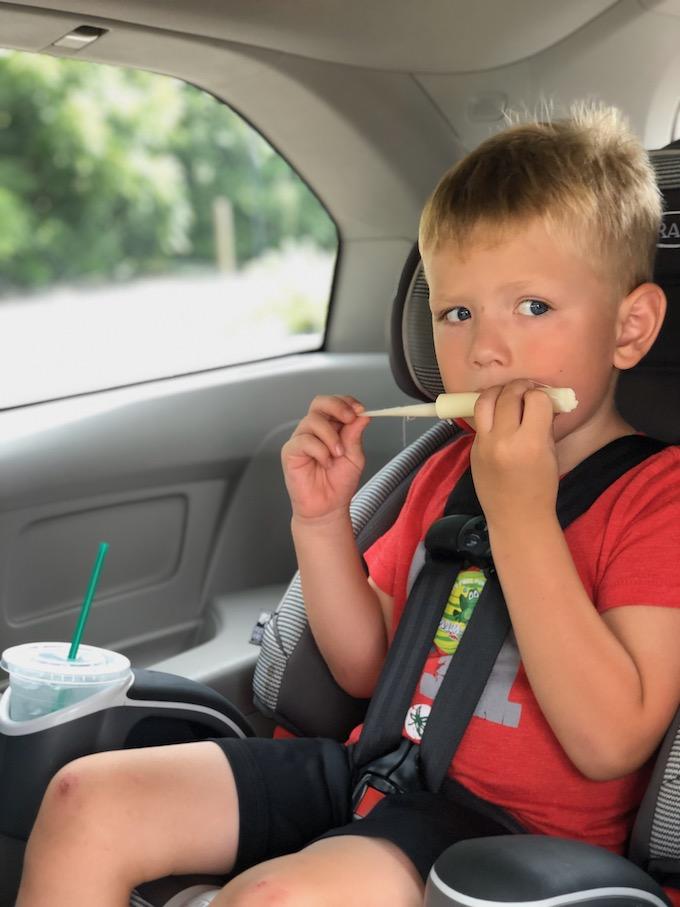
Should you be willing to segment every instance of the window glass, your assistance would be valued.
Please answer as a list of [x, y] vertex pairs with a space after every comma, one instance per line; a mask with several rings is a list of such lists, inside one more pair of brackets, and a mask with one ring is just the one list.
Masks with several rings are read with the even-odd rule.
[[0, 408], [321, 347], [337, 250], [337, 231], [324, 207], [283, 158], [240, 116], [205, 92], [175, 79], [150, 73], [12, 51], [0, 53]]

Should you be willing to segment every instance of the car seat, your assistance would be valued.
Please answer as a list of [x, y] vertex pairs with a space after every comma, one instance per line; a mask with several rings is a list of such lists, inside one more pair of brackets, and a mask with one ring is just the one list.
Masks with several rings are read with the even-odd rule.
[[[680, 907], [680, 894], [671, 887], [680, 885], [680, 709], [660, 748], [654, 771], [636, 820], [626, 860], [592, 846], [529, 835], [472, 840], [453, 847], [438, 860], [428, 885], [427, 907], [481, 900], [584, 900], [585, 888], [594, 899], [644, 900], [664, 897], [651, 879], [665, 885], [667, 895]], [[350, 697], [336, 684], [316, 646], [306, 621], [300, 581], [297, 574], [265, 628], [254, 676], [254, 703], [288, 732], [308, 736], [327, 736], [342, 740], [362, 718], [368, 702]], [[634, 369], [621, 373], [616, 397], [621, 413], [639, 430], [671, 443], [677, 441], [680, 422], [680, 302], [677, 298], [680, 281], [680, 140], [650, 155], [664, 199], [665, 213], [657, 250], [655, 279], [668, 295], [668, 312], [661, 332], [651, 352]], [[416, 245], [403, 268], [392, 310], [390, 326], [390, 364], [399, 388], [414, 398], [430, 401], [444, 391], [434, 353], [427, 285]], [[451, 441], [458, 431], [455, 425], [440, 421], [392, 460], [357, 493], [350, 508], [359, 550], [366, 550], [395, 520], [415, 473], [433, 452]], [[516, 894], [510, 898], [509, 878], [516, 880]], [[570, 867], [569, 882], [564, 878], [564, 866]]]
[[[341, 738], [360, 720], [366, 703], [351, 699], [337, 687], [318, 652], [306, 622], [298, 577], [294, 579], [266, 630], [254, 677], [255, 703], [287, 730], [308, 735], [321, 734]], [[678, 442], [680, 419], [680, 301], [677, 297], [680, 280], [680, 140], [649, 154], [664, 198], [664, 217], [657, 247], [654, 279], [663, 287], [668, 299], [668, 310], [662, 330], [651, 352], [633, 369], [621, 373], [617, 390], [617, 404], [624, 417], [639, 430], [662, 440]], [[628, 852], [629, 860], [666, 885], [679, 906], [680, 894], [670, 888], [680, 885], [680, 709], [662, 744], [646, 795], [639, 809]], [[392, 312], [390, 330], [390, 358], [393, 374], [401, 390], [416, 398], [431, 401], [444, 389], [435, 359], [428, 299], [428, 289], [417, 247], [413, 248], [403, 270]], [[441, 422], [400, 455], [357, 495], [351, 510], [359, 549], [364, 550], [390, 526], [402, 503], [411, 480], [420, 465], [420, 457], [449, 442], [456, 429]], [[515, 858], [540, 852], [544, 863], [551, 862], [534, 836], [523, 836], [510, 844]], [[488, 839], [474, 840], [459, 848], [462, 862], [450, 865], [449, 873], [472, 861], [478, 847], [490, 861]], [[314, 700], [300, 694], [309, 688], [309, 675], [316, 677]], [[589, 860], [580, 847], [568, 859]], [[559, 893], [545, 887], [540, 897], [554, 897]], [[386, 496], [379, 509], [373, 510], [374, 498]], [[468, 896], [487, 898], [473, 887]], [[611, 863], [614, 873], [627, 872], [616, 863]], [[502, 857], [502, 847], [494, 856]]]
[[[662, 743], [650, 783], [634, 827], [627, 860], [592, 846], [529, 835], [479, 839], [454, 845], [437, 862], [428, 885], [427, 907], [478, 900], [523, 902], [528, 900], [611, 901], [668, 904], [655, 882], [680, 888], [680, 712]], [[320, 655], [307, 625], [298, 576], [295, 576], [273, 617], [266, 623], [254, 677], [254, 695], [256, 706], [289, 733], [343, 738], [362, 718], [368, 702], [351, 698], [338, 687]], [[680, 417], [680, 303], [676, 304], [680, 271], [680, 144], [650, 153], [665, 200], [664, 223], [658, 246], [655, 278], [668, 295], [669, 307], [665, 324], [654, 348], [635, 369], [622, 373], [617, 394], [622, 415], [640, 430], [664, 440], [675, 441]], [[399, 388], [417, 399], [431, 400], [443, 390], [434, 354], [427, 287], [416, 247], [404, 266], [393, 307], [390, 331], [390, 362]], [[206, 687], [204, 700], [199, 684], [184, 684], [177, 677], [136, 670], [137, 712], [142, 700], [148, 702], [149, 715], [164, 700], [166, 718], [183, 726], [180, 734], [163, 724], [163, 737], [148, 723], [145, 737], [133, 734], [128, 723], [97, 737], [93, 747], [102, 749], [186, 739], [187, 714], [206, 713], [204, 736], [216, 736], [216, 714], [226, 714], [231, 725], [222, 733], [250, 733], [246, 721], [234, 721], [232, 708]], [[455, 437], [457, 426], [440, 421], [399, 454], [357, 493], [350, 508], [359, 550], [364, 550], [390, 526], [404, 501], [411, 480], [427, 457]], [[140, 886], [130, 899], [133, 907], [161, 907], [182, 902], [181, 889], [199, 891], [201, 883], [221, 884], [224, 880], [200, 876], [166, 879]], [[194, 721], [190, 732], [200, 733]], [[500, 891], [493, 880], [502, 880]]]

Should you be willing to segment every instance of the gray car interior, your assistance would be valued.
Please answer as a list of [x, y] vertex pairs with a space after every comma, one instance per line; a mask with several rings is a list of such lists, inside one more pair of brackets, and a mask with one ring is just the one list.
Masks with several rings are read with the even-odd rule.
[[[157, 665], [214, 685], [247, 711], [244, 676], [254, 663], [253, 653], [233, 640], [260, 610], [270, 610], [295, 566], [277, 450], [316, 392], [350, 392], [369, 405], [392, 405], [407, 400], [394, 385], [385, 355], [389, 299], [413, 241], [422, 202], [445, 167], [499, 126], [504, 103], [537, 104], [543, 96], [577, 97], [595, 90], [626, 109], [648, 148], [666, 145], [676, 116], [674, 65], [680, 27], [674, 4], [630, 1], [547, 4], [526, 0], [518, 4], [431, 2], [415, 15], [409, 3], [326, 4], [321, 18], [290, 5], [199, 2], [185, 5], [98, 2], [95, 16], [87, 2], [0, 3], [0, 33], [3, 46], [67, 57], [78, 55], [54, 43], [82, 24], [102, 28], [104, 35], [80, 54], [83, 59], [151, 69], [191, 81], [230, 103], [260, 129], [314, 187], [336, 220], [342, 243], [324, 349], [316, 353], [221, 369], [0, 412], [0, 566], [6, 580], [0, 592], [0, 632], [4, 645], [70, 635], [90, 561], [81, 542], [95, 540], [103, 525], [115, 535], [88, 630], [89, 642], [118, 648], [143, 666]], [[367, 432], [368, 475], [404, 445], [402, 427], [382, 421]], [[640, 67], [629, 80], [630, 60], [638, 46], [654, 46], [654, 66]], [[272, 544], [265, 562], [255, 553], [265, 519]], [[408, 424], [406, 441], [415, 437], [415, 426]]]
[[[680, 877], [680, 820], [677, 809], [680, 786], [677, 767], [680, 750], [680, 711], [661, 746], [652, 780], [640, 810], [630, 843], [629, 862], [599, 849], [569, 841], [544, 843], [541, 837], [496, 838], [451, 849], [435, 864], [424, 903], [429, 907], [457, 903], [460, 895], [489, 897], [487, 880], [495, 865], [504, 885], [516, 886], [518, 899], [528, 898], [527, 890], [565, 904], [576, 892], [586, 904], [608, 895], [615, 886], [630, 893], [618, 895], [642, 903], [667, 903], [658, 882], [673, 882]], [[366, 702], [354, 700], [337, 687], [323, 662], [306, 625], [304, 605], [296, 575], [272, 618], [266, 623], [262, 649], [255, 672], [255, 702], [265, 714], [297, 732], [343, 738], [352, 724], [361, 718]], [[677, 337], [680, 325], [674, 304], [678, 280], [677, 246], [659, 241], [655, 279], [663, 286], [669, 300], [669, 313], [655, 349], [619, 384], [618, 405], [639, 429], [665, 440], [675, 441], [674, 425], [679, 399], [670, 389], [677, 380]], [[432, 340], [430, 319], [423, 314], [427, 287], [417, 249], [413, 249], [403, 270], [393, 308], [392, 367], [401, 389], [424, 399], [433, 399], [441, 389]], [[402, 452], [359, 492], [352, 504], [355, 531], [362, 551], [392, 523], [417, 467], [455, 434], [455, 428], [440, 422]], [[680, 151], [669, 149], [650, 154], [665, 196], [666, 221], [673, 220], [680, 195]], [[197, 705], [201, 702], [201, 691], [185, 690], [163, 675], [145, 677], [139, 672], [140, 687], [150, 678], [152, 692], [137, 691], [136, 699], [183, 701]], [[165, 905], [183, 889], [205, 879], [164, 879], [141, 887], [133, 896], [133, 905]], [[131, 745], [126, 737], [132, 724], [124, 724], [98, 739], [103, 747]], [[219, 710], [220, 705], [212, 690], [206, 690], [205, 705]], [[58, 727], [50, 730], [50, 750], [59, 749]], [[9, 745], [5, 747], [5, 771], [14, 769]], [[468, 874], [471, 859], [487, 869]], [[566, 865], [572, 870], [566, 887], [560, 875]], [[246, 721], [235, 733], [252, 733]], [[72, 742], [82, 731], [71, 729], [67, 738]], [[314, 688], [315, 697], [305, 697], [304, 689]], [[167, 683], [168, 695], [157, 693]]]
[[[432, 396], [437, 383], [427, 345], [409, 361], [387, 353], [403, 345], [403, 323], [415, 318], [406, 348], [413, 354], [425, 284], [412, 248], [422, 203], [446, 167], [502, 125], [502, 107], [598, 95], [624, 109], [647, 148], [662, 148], [677, 134], [680, 4], [675, 0], [581, 0], [565, 3], [441, 0], [373, 0], [370, 4], [329, 0], [320, 16], [301, 3], [198, 0], [194, 3], [66, 0], [0, 0], [0, 46], [151, 70], [191, 82], [233, 106], [267, 137], [318, 194], [337, 224], [341, 242], [326, 337], [320, 350], [0, 411], [0, 648], [38, 639], [70, 638], [90, 568], [92, 545], [105, 536], [112, 545], [85, 640], [126, 653], [136, 668], [151, 668], [209, 685], [232, 702], [259, 734], [290, 713], [277, 705], [300, 683], [285, 656], [286, 681], [258, 696], [265, 715], [253, 706], [252, 680], [258, 651], [248, 640], [259, 614], [275, 610], [296, 567], [289, 531], [290, 510], [280, 470], [279, 449], [316, 393], [349, 393], [371, 406], [388, 406]], [[658, 277], [671, 303], [667, 325], [653, 353], [620, 383], [620, 403], [625, 415], [641, 430], [676, 441], [680, 401], [677, 353], [680, 332], [671, 249], [661, 250]], [[638, 822], [630, 856], [638, 865], [677, 859], [680, 837], [679, 760], [675, 726], [668, 734]], [[428, 422], [375, 421], [366, 433], [367, 480], [423, 433]], [[24, 842], [5, 833], [0, 836], [0, 907], [12, 905]], [[653, 156], [671, 211], [680, 209], [674, 193], [680, 183], [676, 155], [660, 152]], [[101, 29], [102, 37], [80, 53], [54, 46], [57, 40], [83, 24]], [[338, 725], [323, 731], [338, 734], [364, 706], [350, 701], [330, 683], [323, 690], [337, 705]], [[315, 649], [303, 622], [292, 630], [303, 678]], [[368, 518], [358, 503], [356, 521], [365, 544], [391, 517]], [[159, 882], [134, 902], [163, 905], [178, 887]], [[405, 259], [405, 310], [391, 324], [390, 307]], [[304, 715], [287, 718], [293, 726], [314, 725], [315, 704], [302, 702]], [[401, 478], [391, 496], [396, 509], [409, 478]], [[285, 600], [295, 598], [294, 581]]]

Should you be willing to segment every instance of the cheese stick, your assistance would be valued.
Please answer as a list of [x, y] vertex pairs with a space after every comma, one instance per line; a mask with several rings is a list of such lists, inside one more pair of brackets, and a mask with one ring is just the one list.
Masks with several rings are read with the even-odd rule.
[[[366, 411], [359, 415], [363, 416], [426, 417], [444, 419], [461, 418], [473, 416], [475, 403], [480, 395], [479, 393], [452, 393], [439, 395], [434, 403], [428, 403]], [[552, 400], [554, 413], [565, 413], [573, 411], [578, 404], [574, 390], [570, 388], [562, 388], [540, 387]]]

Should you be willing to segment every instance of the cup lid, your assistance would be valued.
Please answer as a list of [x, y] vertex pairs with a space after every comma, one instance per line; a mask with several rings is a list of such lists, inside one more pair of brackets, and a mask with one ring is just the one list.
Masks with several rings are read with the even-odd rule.
[[57, 684], [86, 684], [109, 683], [127, 676], [130, 671], [130, 661], [126, 656], [110, 650], [88, 645], [80, 645], [75, 659], [69, 660], [70, 643], [61, 642], [24, 643], [3, 651], [0, 667], [12, 675], [31, 681], [41, 681]]

